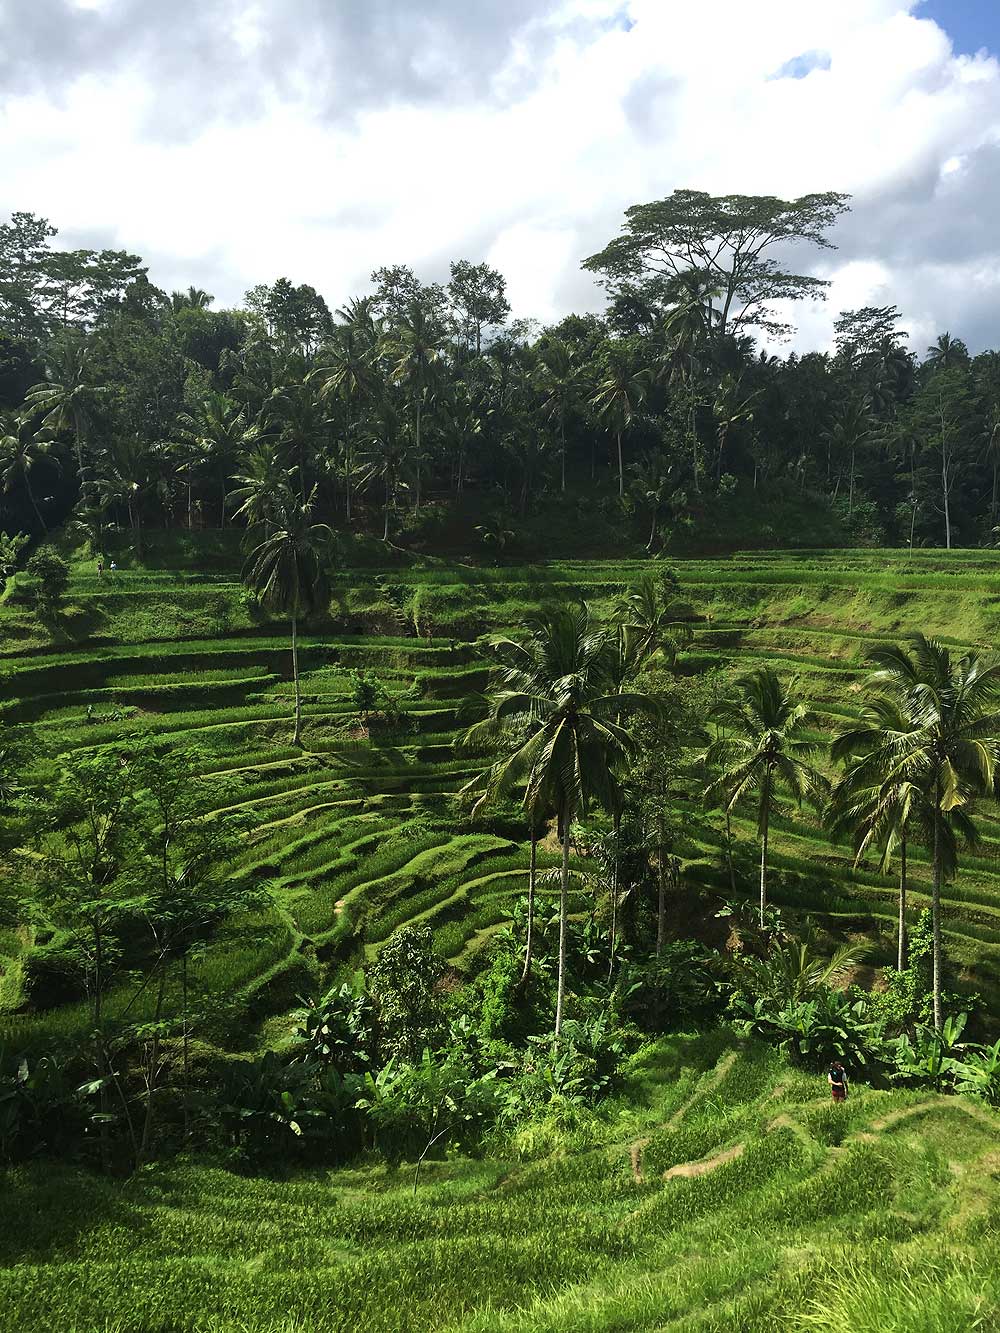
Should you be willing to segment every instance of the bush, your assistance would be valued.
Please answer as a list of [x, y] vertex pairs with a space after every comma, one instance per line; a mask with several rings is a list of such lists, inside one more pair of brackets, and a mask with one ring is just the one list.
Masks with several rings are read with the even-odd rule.
[[412, 1061], [419, 1060], [424, 1048], [437, 1048], [445, 1030], [444, 1006], [439, 984], [447, 968], [434, 950], [432, 931], [425, 925], [402, 927], [394, 933], [383, 947], [369, 973], [369, 988], [377, 1018], [379, 1051], [383, 1061], [395, 1057]]
[[35, 605], [40, 614], [51, 614], [57, 610], [64, 596], [69, 583], [69, 568], [65, 561], [51, 549], [43, 547], [33, 554], [26, 565], [26, 571], [32, 581], [32, 589]]
[[708, 1021], [718, 1015], [724, 1003], [723, 989], [716, 967], [717, 955], [695, 941], [680, 940], [668, 942], [659, 957], [644, 965], [634, 965], [625, 969], [618, 987], [620, 1012], [647, 1031], [661, 1033]]

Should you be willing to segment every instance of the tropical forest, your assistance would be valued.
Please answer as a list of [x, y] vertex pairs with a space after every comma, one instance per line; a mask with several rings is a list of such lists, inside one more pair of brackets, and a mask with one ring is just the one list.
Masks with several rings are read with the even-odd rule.
[[821, 265], [853, 203], [845, 193], [718, 195], [683, 187], [629, 209], [583, 267], [603, 294], [598, 308], [544, 323], [512, 310], [505, 275], [475, 253], [431, 274], [388, 263], [339, 305], [285, 276], [252, 287], [229, 309], [200, 287], [163, 291], [128, 250], [64, 248], [55, 223], [26, 211], [0, 221], [0, 1323], [19, 1333], [577, 1333], [825, 1330], [829, 1333], [961, 1333], [1000, 1324], [1000, 350], [971, 352], [957, 327], [917, 344], [894, 303], [834, 311], [830, 347], [789, 351], [798, 312], [827, 294]]

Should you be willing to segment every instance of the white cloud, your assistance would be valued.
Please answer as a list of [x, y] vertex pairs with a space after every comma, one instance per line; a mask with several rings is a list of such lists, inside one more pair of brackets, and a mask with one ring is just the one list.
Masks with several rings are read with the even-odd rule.
[[[169, 288], [195, 281], [231, 303], [251, 284], [284, 274], [320, 287], [334, 305], [364, 288], [369, 270], [383, 263], [408, 262], [429, 278], [446, 276], [448, 259], [485, 257], [505, 271], [517, 314], [545, 319], [601, 301], [578, 262], [616, 232], [624, 207], [682, 187], [785, 194], [837, 188], [856, 195], [836, 255], [800, 256], [833, 280], [829, 306], [798, 310], [799, 346], [827, 345], [836, 309], [873, 300], [898, 303], [919, 340], [946, 325], [976, 345], [996, 340], [992, 312], [1000, 295], [1000, 245], [991, 233], [998, 202], [995, 149], [1000, 142], [1000, 68], [991, 57], [954, 57], [947, 35], [908, 0], [571, 0], [484, 11], [434, 0], [418, 25], [406, 0], [378, 0], [370, 27], [356, 32], [311, 0], [274, 8], [247, 0], [212, 0], [200, 8], [200, 62], [188, 68], [180, 51], [150, 53], [140, 4], [134, 30], [117, 32], [119, 58], [102, 65], [91, 28], [58, 86], [29, 79], [30, 51], [0, 108], [0, 209], [27, 208], [51, 217], [68, 243], [114, 244], [146, 255], [154, 281]], [[346, 80], [363, 91], [349, 113], [330, 114]], [[351, 65], [382, 51], [381, 83]], [[216, 36], [227, 52], [213, 90], [210, 71]], [[89, 0], [80, 21], [99, 22], [106, 6]]]

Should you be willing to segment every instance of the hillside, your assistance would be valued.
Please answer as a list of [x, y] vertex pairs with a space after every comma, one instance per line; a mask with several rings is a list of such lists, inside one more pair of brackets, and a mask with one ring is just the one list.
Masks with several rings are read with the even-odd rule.
[[567, 1151], [533, 1161], [456, 1159], [427, 1164], [415, 1193], [412, 1170], [374, 1164], [287, 1180], [251, 1179], [183, 1163], [148, 1170], [123, 1185], [57, 1168], [22, 1168], [6, 1182], [5, 1213], [20, 1220], [0, 1237], [0, 1294], [8, 1326], [22, 1332], [111, 1333], [407, 1333], [418, 1328], [463, 1333], [607, 1333], [617, 1330], [747, 1333], [808, 1328], [838, 1333], [960, 1333], [997, 1327], [1000, 1315], [996, 1114], [963, 1099], [856, 1088], [845, 1108], [831, 1106], [821, 1079], [789, 1070], [774, 1052], [717, 1035], [668, 1039], [647, 1050], [635, 1065], [627, 1093], [602, 1121], [581, 1126]]
[[[75, 562], [64, 612], [44, 630], [14, 581], [0, 609], [0, 695], [6, 720], [32, 722], [43, 766], [57, 752], [100, 745], [130, 731], [160, 735], [199, 747], [205, 778], [230, 776], [241, 788], [225, 797], [252, 816], [253, 832], [240, 859], [239, 874], [269, 881], [274, 904], [252, 918], [231, 922], [196, 964], [195, 983], [231, 998], [218, 1035], [236, 1049], [268, 1040], [258, 1027], [341, 961], [363, 961], [399, 925], [419, 919], [433, 927], [437, 949], [460, 970], [474, 969], [477, 952], [508, 917], [525, 884], [527, 852], [518, 823], [456, 823], [450, 798], [478, 763], [454, 751], [463, 700], [487, 681], [475, 638], [517, 622], [527, 608], [551, 599], [586, 597], [600, 610], [649, 562], [581, 562], [489, 569], [435, 563], [338, 574], [330, 619], [311, 625], [302, 639], [306, 726], [304, 752], [290, 747], [290, 666], [286, 629], [249, 607], [238, 580], [236, 546], [214, 538], [193, 547], [154, 548], [147, 566], [98, 575], [93, 562]], [[867, 646], [921, 628], [955, 644], [991, 645], [1000, 622], [1000, 557], [987, 553], [832, 551], [676, 562], [681, 588], [697, 618], [681, 672], [768, 661], [796, 676], [827, 731], [856, 712]], [[862, 932], [874, 938], [874, 963], [891, 959], [895, 884], [869, 867], [854, 870], [846, 848], [833, 847], [808, 813], [788, 805], [774, 824], [772, 900], [795, 916], [807, 911], [840, 936]], [[945, 893], [946, 942], [967, 986], [993, 1000], [1000, 992], [1000, 891], [996, 888], [997, 815], [982, 809], [983, 842]], [[22, 959], [37, 944], [28, 930], [0, 932], [4, 1044], [18, 1048], [80, 1033], [88, 1019], [83, 1002], [24, 1005]], [[672, 795], [685, 890], [717, 902], [728, 895], [718, 817], [702, 811], [697, 784], [681, 782]], [[399, 710], [398, 724], [364, 734], [354, 696], [356, 671], [374, 671]], [[733, 819], [748, 886], [753, 883], [753, 814]], [[912, 855], [911, 913], [926, 905], [929, 871], [925, 852]], [[543, 848], [542, 865], [555, 864], [555, 853]]]

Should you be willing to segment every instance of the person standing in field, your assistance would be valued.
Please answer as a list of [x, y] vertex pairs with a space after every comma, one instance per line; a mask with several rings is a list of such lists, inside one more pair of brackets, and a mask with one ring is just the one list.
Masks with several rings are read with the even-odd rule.
[[98, 560], [97, 567], [98, 576], [102, 578], [104, 571], [104, 560], [101, 556]]
[[830, 1067], [828, 1075], [828, 1081], [831, 1087], [832, 1098], [835, 1103], [842, 1103], [846, 1101], [848, 1088], [848, 1081], [846, 1073], [842, 1064], [838, 1062], [833, 1062]]

